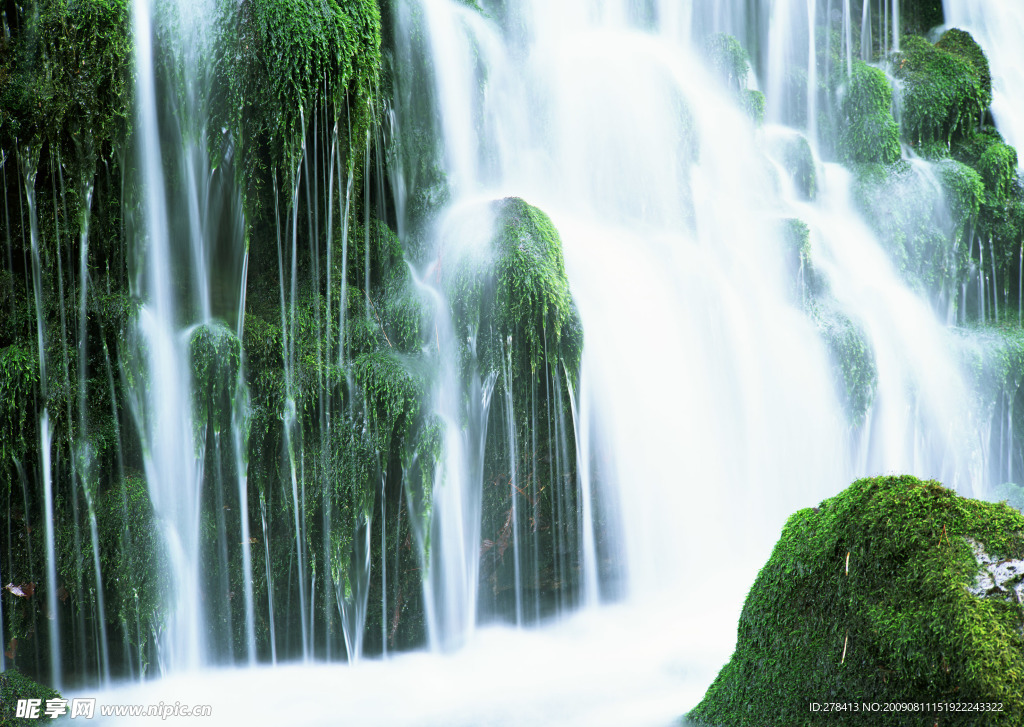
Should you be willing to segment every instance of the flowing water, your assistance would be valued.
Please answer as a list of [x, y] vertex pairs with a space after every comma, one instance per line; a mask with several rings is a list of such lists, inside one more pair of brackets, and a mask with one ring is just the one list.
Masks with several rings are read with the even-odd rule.
[[1017, 148], [1024, 140], [1024, 117], [1021, 113], [1021, 99], [1024, 92], [1024, 53], [1019, 42], [1020, 34], [1024, 28], [1024, 7], [1010, 0], [997, 0], [981, 5], [964, 0], [944, 0], [943, 4], [947, 26], [961, 28], [968, 31], [982, 47], [990, 64], [993, 82], [992, 114], [999, 130], [1008, 144]]
[[[673, 1], [481, 2], [484, 12], [458, 0], [395, 0], [394, 183], [400, 233], [413, 226], [402, 205], [417, 183], [401, 173], [421, 161], [443, 170], [450, 201], [424, 233], [431, 249], [468, 255], [492, 234], [491, 201], [518, 195], [549, 214], [561, 234], [569, 280], [586, 342], [578, 387], [565, 377], [572, 418], [553, 427], [565, 441], [572, 432], [579, 498], [579, 605], [545, 621], [520, 585], [532, 568], [522, 512], [515, 509], [517, 453], [536, 451], [536, 444], [516, 439], [514, 401], [494, 395], [502, 370], [458, 376], [455, 332], [433, 268], [412, 269], [418, 286], [435, 300], [438, 370], [430, 401], [445, 431], [429, 534], [413, 526], [424, 559], [424, 599], [431, 650], [340, 667], [324, 664], [194, 671], [213, 662], [202, 642], [204, 612], [199, 599], [199, 492], [206, 467], [222, 467], [193, 452], [228, 457], [245, 503], [244, 406], [232, 415], [232, 438], [194, 420], [189, 344], [194, 331], [220, 318], [241, 334], [245, 283], [244, 244], [229, 244], [235, 274], [218, 299], [211, 291], [209, 217], [210, 155], [185, 123], [205, 124], [202, 78], [172, 114], [185, 127], [161, 133], [182, 147], [176, 178], [188, 180], [184, 190], [166, 191], [160, 129], [152, 37], [179, 55], [183, 69], [203, 65], [205, 7], [182, 8], [182, 34], [161, 36], [146, 0], [134, 3], [141, 161], [147, 195], [140, 334], [148, 353], [134, 412], [146, 447], [146, 476], [168, 549], [176, 598], [160, 645], [167, 678], [106, 691], [100, 702], [212, 704], [218, 724], [347, 723], [365, 725], [666, 725], [695, 704], [732, 650], [741, 601], [790, 513], [830, 496], [861, 475], [910, 472], [978, 497], [1013, 474], [1012, 436], [994, 435], [989, 393], [976, 391], [963, 361], [975, 343], [949, 330], [944, 312], [906, 281], [853, 203], [854, 180], [845, 168], [815, 158], [819, 191], [812, 201], [789, 175], [781, 151], [803, 135], [818, 149], [816, 122], [794, 131], [796, 106], [814, 120], [817, 3], [779, 2], [767, 13], [739, 1], [698, 7]], [[514, 510], [510, 512], [515, 604], [506, 625], [480, 626], [480, 488], [487, 431], [504, 416]], [[806, 222], [814, 273], [828, 290], [831, 313], [858, 331], [874, 370], [862, 409], [841, 383], [841, 367], [806, 302], [809, 270], [794, 264], [787, 220]], [[950, 22], [973, 23], [992, 60], [997, 92], [996, 121], [1013, 144], [1013, 49], [995, 33], [1011, 3], [978, 11], [947, 0]], [[293, 507], [303, 657], [314, 655], [317, 624], [305, 614], [321, 583], [303, 581], [302, 462], [289, 445]], [[725, 82], [706, 62], [703, 38], [720, 31], [735, 33], [751, 51], [755, 73]], [[296, 219], [278, 224], [280, 260], [291, 244], [291, 282], [281, 262], [282, 331], [294, 330]], [[366, 591], [347, 599], [335, 581], [349, 655], [360, 654]], [[898, 49], [899, 4], [891, 2], [880, 17], [863, 19], [885, 48]], [[853, 58], [851, 5], [836, 1], [824, 15], [838, 18], [839, 58], [849, 68]], [[751, 86], [767, 91], [767, 125], [760, 127], [743, 111], [734, 91]], [[425, 150], [403, 145], [403, 131], [431, 128], [438, 138]], [[230, 661], [254, 660], [252, 592], [245, 594], [248, 653]], [[230, 185], [224, 185], [221, 216], [240, 216]], [[804, 69], [806, 89], [786, 82], [793, 68]], [[188, 281], [184, 297], [172, 292], [172, 275]], [[372, 513], [362, 527], [368, 553]], [[252, 578], [244, 532], [246, 579]]]

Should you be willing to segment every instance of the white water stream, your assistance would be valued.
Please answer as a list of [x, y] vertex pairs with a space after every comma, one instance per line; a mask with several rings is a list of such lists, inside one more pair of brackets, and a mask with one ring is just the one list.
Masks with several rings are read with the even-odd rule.
[[[705, 31], [751, 25], [734, 3], [711, 19], [678, 2], [662, 0], [646, 15], [625, 0], [523, 0], [502, 20], [506, 3], [484, 4], [487, 16], [457, 0], [395, 0], [396, 38], [424, 38], [432, 70], [397, 67], [397, 86], [419, 102], [397, 110], [399, 135], [413, 109], [428, 109], [439, 131], [453, 208], [516, 195], [549, 213], [561, 235], [570, 283], [583, 322], [585, 344], [577, 426], [584, 472], [600, 472], [583, 486], [593, 490], [620, 581], [608, 586], [619, 599], [530, 630], [492, 627], [475, 631], [480, 501], [473, 492], [475, 431], [447, 434], [449, 486], [437, 497], [436, 578], [425, 588], [434, 646], [463, 645], [453, 653], [415, 653], [349, 666], [315, 665], [190, 673], [106, 692], [100, 703], [211, 703], [216, 724], [501, 725], [666, 725], [695, 705], [732, 650], [742, 600], [790, 512], [817, 504], [860, 476], [904, 472], [941, 481], [967, 495], [983, 495], [988, 461], [984, 421], [960, 365], [959, 340], [941, 323], [927, 301], [907, 288], [851, 200], [851, 175], [839, 166], [818, 163], [818, 198], [803, 201], [772, 156], [772, 139], [792, 133], [775, 125], [758, 129], [703, 61], [697, 48]], [[803, 308], [780, 222], [796, 216], [809, 224], [814, 265], [828, 282], [837, 308], [863, 330], [878, 369], [874, 402], [861, 424], [850, 426], [825, 343]], [[808, 6], [785, 3], [800, 38], [778, 28], [763, 38], [770, 71], [758, 81], [768, 92], [769, 120], [786, 118], [772, 108], [788, 63], [808, 59]], [[469, 393], [484, 429], [492, 382], [482, 378]], [[193, 460], [168, 453], [174, 464], [180, 482], [193, 482]], [[450, 384], [436, 404], [442, 417], [459, 408]], [[1009, 79], [1004, 62], [993, 56], [993, 77]], [[592, 544], [581, 567], [596, 574]], [[996, 115], [1011, 144], [1011, 116]], [[154, 320], [160, 320], [158, 286], [154, 281]], [[191, 447], [191, 432], [167, 425]], [[593, 602], [599, 590], [583, 578]], [[157, 325], [150, 345], [162, 345]]]

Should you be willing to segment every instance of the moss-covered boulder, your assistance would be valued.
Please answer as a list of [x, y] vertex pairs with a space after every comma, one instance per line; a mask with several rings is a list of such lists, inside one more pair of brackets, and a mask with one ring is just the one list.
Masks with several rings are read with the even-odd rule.
[[813, 153], [807, 137], [798, 133], [779, 134], [771, 140], [770, 149], [777, 161], [792, 181], [797, 192], [805, 199], [813, 200], [817, 192], [817, 169]]
[[[15, 727], [27, 727], [31, 725], [37, 725], [41, 719], [45, 719], [44, 713], [47, 700], [54, 699], [60, 699], [61, 695], [54, 689], [37, 683], [16, 669], [12, 668], [0, 673], [0, 724]], [[22, 699], [28, 699], [41, 700], [39, 707], [38, 717], [30, 719], [16, 716], [17, 702]]]
[[1011, 146], [1001, 143], [996, 143], [988, 147], [980, 156], [977, 164], [977, 168], [985, 183], [985, 187], [997, 200], [1002, 200], [1009, 196], [1013, 183], [1017, 177], [1017, 165], [1018, 159], [1016, 150]]
[[514, 376], [536, 372], [546, 360], [546, 351], [562, 357], [569, 371], [577, 370], [582, 342], [578, 314], [570, 294], [559, 235], [547, 215], [519, 198], [507, 198], [494, 203], [495, 231], [486, 256], [466, 255], [456, 264], [443, 282], [449, 293], [457, 332], [471, 330], [480, 332], [477, 353], [486, 368], [495, 371], [505, 368], [504, 346], [511, 345], [515, 355]]
[[234, 409], [235, 397], [239, 384], [239, 376], [241, 365], [242, 345], [235, 333], [218, 320], [194, 327], [190, 339], [190, 352], [195, 423], [203, 428], [209, 424], [215, 430], [226, 430], [229, 426]]
[[822, 339], [828, 349], [833, 367], [834, 378], [839, 399], [843, 402], [849, 421], [853, 424], [861, 424], [873, 403], [877, 384], [877, 368], [872, 347], [863, 329], [837, 308], [829, 298], [824, 297], [811, 306], [811, 316]]
[[899, 128], [892, 114], [892, 89], [883, 71], [856, 60], [839, 105], [837, 151], [841, 160], [850, 163], [868, 163], [877, 162], [890, 164], [900, 159]]
[[947, 40], [947, 35], [934, 46], [922, 37], [908, 36], [903, 39], [901, 52], [894, 58], [893, 71], [902, 84], [901, 103], [901, 122], [903, 135], [912, 145], [938, 141], [948, 145], [954, 138], [968, 135], [981, 123], [983, 111], [991, 104], [991, 84], [984, 55], [970, 36], [962, 31], [948, 31], [955, 34]]
[[[748, 596], [741, 614], [736, 651], [689, 718], [695, 723], [720, 727], [818, 725], [888, 725], [929, 724], [1014, 725], [1024, 723], [1024, 609], [1020, 601], [1024, 571], [1024, 515], [1008, 506], [963, 498], [938, 483], [903, 476], [859, 480], [835, 497], [793, 514]], [[1001, 711], [972, 711], [970, 718], [924, 710], [909, 719], [907, 713], [882, 708], [887, 702], [927, 704], [946, 703], [1001, 704]], [[857, 709], [817, 715], [809, 710], [811, 703], [857, 704]], [[878, 712], [863, 713], [878, 703]]]

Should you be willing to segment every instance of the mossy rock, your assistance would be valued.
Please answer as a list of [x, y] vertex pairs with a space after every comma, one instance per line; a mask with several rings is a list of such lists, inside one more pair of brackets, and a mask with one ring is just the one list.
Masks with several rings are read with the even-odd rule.
[[839, 103], [840, 116], [837, 150], [841, 159], [847, 163], [895, 163], [900, 157], [899, 128], [892, 114], [892, 89], [883, 71], [855, 60], [849, 81]]
[[516, 354], [515, 377], [535, 375], [547, 361], [548, 352], [560, 358], [569, 372], [577, 372], [582, 344], [582, 331], [575, 305], [570, 294], [559, 235], [547, 215], [519, 198], [507, 198], [494, 203], [495, 232], [484, 259], [470, 255], [463, 256], [443, 279], [453, 306], [453, 318], [458, 332], [474, 330], [480, 334], [477, 353], [487, 370], [499, 371], [505, 367], [504, 345], [510, 343]]
[[1001, 143], [996, 143], [988, 147], [981, 155], [977, 164], [977, 168], [984, 180], [986, 189], [999, 201], [1009, 196], [1013, 183], [1017, 177], [1017, 168], [1018, 158], [1016, 150], [1011, 146]]
[[195, 326], [190, 337], [190, 354], [196, 426], [204, 426], [209, 422], [215, 429], [227, 429], [230, 425], [238, 385], [241, 364], [242, 346], [234, 332], [220, 321]]
[[965, 235], [976, 219], [984, 194], [982, 179], [973, 169], [952, 160], [944, 160], [931, 169], [902, 160], [892, 165], [860, 165], [855, 169], [854, 200], [870, 226], [875, 231], [897, 269], [909, 285], [919, 292], [928, 295], [942, 308], [964, 280], [968, 270], [968, 245]]
[[746, 88], [746, 81], [749, 71], [749, 57], [747, 52], [734, 36], [723, 33], [717, 33], [708, 37], [704, 42], [703, 51], [712, 70], [722, 77], [730, 87], [737, 90]]
[[1015, 595], [1021, 593], [1020, 575], [997, 574], [999, 560], [1024, 559], [1024, 515], [1008, 506], [963, 498], [936, 482], [892, 476], [859, 480], [837, 496], [794, 514], [748, 595], [739, 623], [736, 651], [689, 718], [697, 724], [721, 727], [819, 725], [892, 725], [948, 723], [934, 712], [909, 719], [907, 713], [846, 711], [815, 715], [808, 710], [811, 703], [1002, 703], [1001, 712], [971, 712], [970, 721], [947, 722], [982, 727], [1024, 724], [1024, 609]]
[[772, 148], [774, 155], [792, 181], [798, 192], [804, 199], [812, 200], [816, 197], [817, 187], [817, 171], [814, 156], [809, 141], [805, 135], [797, 133], [790, 133], [773, 139]]
[[[54, 699], [61, 699], [61, 695], [54, 689], [37, 683], [16, 669], [10, 668], [0, 674], [0, 724], [15, 727], [28, 727], [39, 724], [41, 719], [45, 719], [44, 712], [47, 700]], [[39, 712], [39, 718], [31, 719], [16, 717], [17, 702], [21, 699], [34, 699], [41, 700]]]
[[381, 30], [381, 14], [376, 0], [327, 1], [313, 0], [246, 0], [239, 5], [239, 19], [232, 45], [225, 52], [231, 60], [225, 84], [226, 108], [231, 110], [225, 125], [246, 139], [243, 168], [251, 183], [269, 183], [270, 169], [284, 170], [280, 189], [290, 190], [297, 165], [302, 156], [302, 140], [315, 112], [325, 108], [331, 115], [347, 107], [349, 131], [341, 136], [350, 140], [352, 153], [360, 157], [379, 81]]
[[860, 425], [873, 402], [877, 385], [877, 369], [872, 348], [863, 329], [826, 300], [817, 302], [812, 308], [811, 315], [818, 330], [828, 349], [834, 367], [837, 392], [845, 407], [849, 421]]
[[953, 158], [972, 167], [977, 167], [978, 162], [982, 155], [990, 146], [1004, 142], [1003, 137], [994, 126], [983, 126], [974, 133], [965, 138], [957, 140], [953, 145], [950, 151]]
[[743, 108], [757, 126], [762, 126], [764, 122], [766, 110], [766, 100], [764, 94], [758, 90], [750, 89], [743, 89], [741, 96], [741, 102]]
[[948, 144], [955, 138], [969, 136], [980, 124], [983, 112], [991, 102], [991, 91], [985, 87], [987, 75], [977, 67], [982, 63], [968, 49], [967, 40], [958, 35], [943, 46], [934, 45], [916, 35], [903, 38], [901, 52], [893, 58], [893, 72], [903, 85], [901, 97], [901, 121], [903, 136], [911, 143], [917, 145], [925, 142], [940, 141]]
[[955, 223], [961, 227], [976, 217], [980, 209], [981, 202], [984, 198], [984, 181], [977, 171], [966, 165], [953, 160], [944, 160], [938, 166], [944, 194]]
[[988, 61], [981, 47], [968, 32], [956, 28], [952, 28], [944, 33], [936, 43], [936, 47], [957, 55], [969, 61], [973, 67], [980, 83], [982, 91], [991, 99], [992, 87], [990, 68]]

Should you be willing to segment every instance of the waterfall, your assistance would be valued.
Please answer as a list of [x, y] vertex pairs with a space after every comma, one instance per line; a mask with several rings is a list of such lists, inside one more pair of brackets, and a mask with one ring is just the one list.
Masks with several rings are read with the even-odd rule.
[[[245, 246], [240, 236], [241, 200], [232, 186], [229, 141], [213, 165], [207, 132], [212, 112], [213, 51], [219, 20], [216, 5], [204, 1], [160, 4], [139, 0], [132, 5], [136, 68], [137, 150], [143, 191], [144, 236], [137, 241], [139, 275], [136, 294], [146, 301], [137, 319], [141, 365], [134, 373], [133, 412], [143, 445], [146, 481], [170, 564], [172, 597], [161, 637], [159, 666], [162, 670], [193, 669], [208, 661], [208, 609], [203, 606], [203, 592], [212, 570], [200, 530], [205, 478], [214, 482], [220, 579], [226, 579], [227, 567], [221, 457], [223, 445], [238, 473], [242, 533], [249, 532], [244, 466], [235, 453], [243, 451], [244, 393], [231, 417], [233, 433], [222, 440], [215, 413], [195, 406], [205, 396], [192, 376], [197, 367], [213, 365], [199, 359], [228, 352], [205, 338], [221, 336], [215, 319], [228, 319], [229, 330], [242, 331], [244, 295]], [[246, 588], [246, 633], [253, 634], [252, 593]], [[248, 537], [242, 543], [246, 573], [251, 572]], [[213, 466], [207, 472], [207, 448], [214, 452]], [[253, 638], [248, 638], [249, 658], [253, 658]], [[232, 387], [235, 381], [228, 377], [221, 385]], [[176, 180], [172, 189], [165, 183], [168, 178]]]
[[[61, 156], [39, 144], [16, 147], [15, 204], [8, 207], [7, 256], [0, 292], [25, 290], [18, 349], [0, 346], [0, 363], [29, 361], [24, 377], [33, 460], [0, 463], [21, 479], [21, 500], [8, 494], [9, 542], [18, 507], [41, 515], [39, 541], [0, 562], [4, 572], [34, 557], [45, 582], [46, 645], [33, 647], [52, 684], [78, 689], [95, 676], [108, 703], [158, 701], [171, 689], [247, 725], [286, 722], [299, 691], [317, 720], [369, 724], [666, 725], [695, 704], [731, 651], [745, 594], [789, 517], [868, 475], [909, 472], [973, 497], [993, 497], [1022, 471], [1020, 373], [1011, 369], [1009, 328], [1020, 325], [1024, 248], [1017, 239], [1009, 264], [1000, 240], [977, 231], [948, 180], [965, 166], [899, 129], [906, 79], [899, 76], [901, 2], [829, 0], [697, 3], [668, 0], [392, 0], [386, 3], [221, 3], [214, 0], [131, 0], [132, 129], [119, 152], [121, 251], [105, 249], [111, 182], [81, 174], [64, 190]], [[1023, 12], [1009, 0], [945, 1], [947, 25], [970, 29], [991, 59], [994, 122], [1008, 144], [1024, 143]], [[861, 159], [842, 146], [860, 111], [850, 99], [869, 81], [893, 130], [889, 155]], [[29, 630], [14, 590], [0, 616]], [[279, 704], [242, 700], [251, 691], [286, 694]], [[122, 277], [124, 314], [105, 318]], [[362, 42], [377, 52], [383, 35], [385, 51], [360, 70]], [[81, 197], [77, 230], [61, 206]], [[54, 188], [52, 203], [37, 192], [37, 174]], [[152, 592], [125, 584], [136, 567]]]
[[944, 0], [943, 5], [947, 26], [960, 28], [969, 32], [984, 50], [991, 68], [992, 80], [992, 115], [1002, 135], [1007, 143], [1018, 149], [1024, 141], [1024, 114], [1020, 100], [1024, 91], [1024, 60], [1020, 43], [1017, 41], [1024, 26], [1024, 7], [1010, 0], [997, 0], [980, 5], [964, 0]]

